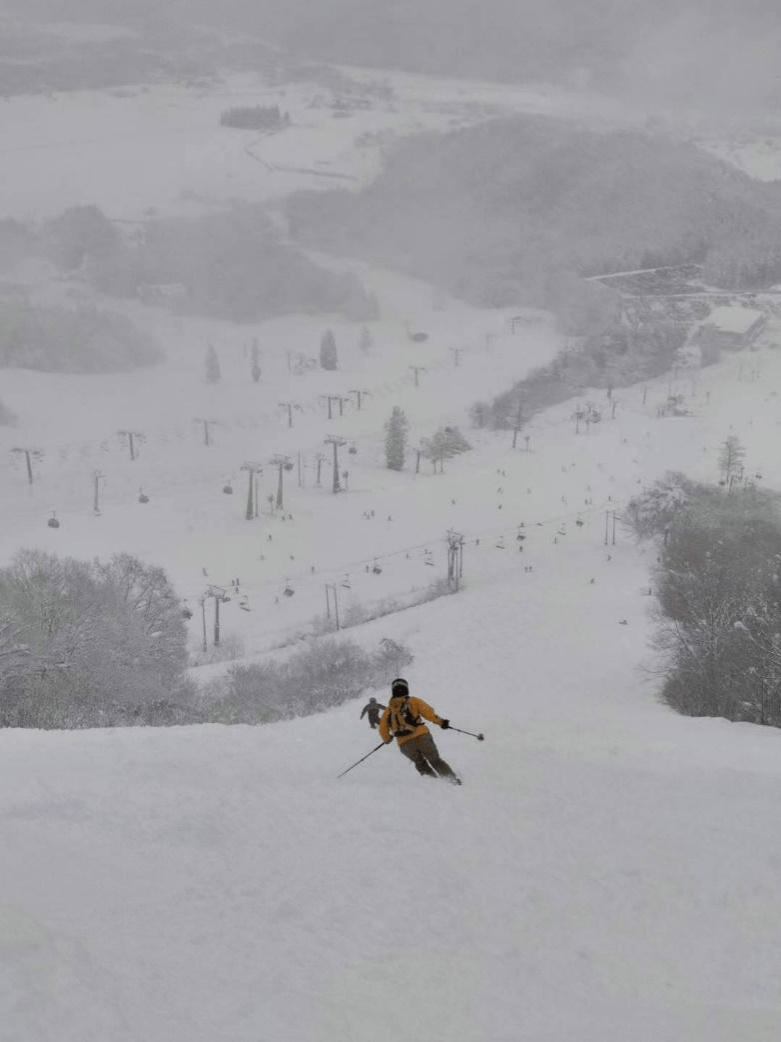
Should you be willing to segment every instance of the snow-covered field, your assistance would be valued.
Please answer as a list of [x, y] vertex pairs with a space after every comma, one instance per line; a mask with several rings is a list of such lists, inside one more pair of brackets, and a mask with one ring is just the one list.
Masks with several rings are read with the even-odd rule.
[[[358, 187], [378, 173], [381, 145], [403, 134], [479, 121], [489, 115], [523, 112], [619, 119], [620, 109], [603, 98], [585, 103], [572, 93], [544, 86], [518, 87], [416, 77], [401, 73], [346, 69], [345, 73], [356, 82], [385, 83], [393, 88], [393, 98], [374, 101], [370, 109], [355, 109], [342, 119], [333, 116], [331, 90], [315, 83], [291, 83], [273, 87], [251, 74], [226, 74], [219, 83], [208, 85], [164, 84], [5, 98], [0, 105], [0, 133], [4, 141], [0, 181], [0, 211], [21, 219], [52, 216], [68, 206], [96, 204], [114, 219], [139, 220], [152, 212], [191, 214], [234, 199], [268, 201], [300, 188]], [[230, 107], [276, 104], [291, 117], [291, 127], [278, 134], [263, 134], [219, 126], [220, 115]]]
[[[297, 316], [248, 328], [184, 320], [138, 305], [131, 314], [157, 332], [169, 355], [164, 366], [129, 376], [83, 377], [4, 371], [0, 398], [20, 415], [17, 429], [0, 431], [0, 561], [24, 544], [82, 557], [125, 549], [164, 566], [192, 606], [208, 581], [225, 584], [238, 575], [252, 611], [226, 604], [222, 623], [254, 656], [324, 611], [324, 583], [336, 583], [344, 606], [405, 594], [444, 574], [444, 534], [449, 527], [465, 534], [463, 592], [348, 631], [361, 642], [390, 636], [412, 647], [411, 686], [456, 726], [486, 733], [485, 743], [457, 733], [436, 733], [439, 749], [465, 779], [460, 790], [421, 779], [394, 748], [383, 749], [338, 781], [336, 775], [377, 743], [353, 703], [317, 717], [260, 728], [205, 727], [52, 733], [0, 731], [0, 1034], [1, 1042], [559, 1042], [771, 1042], [781, 1034], [781, 912], [776, 898], [781, 842], [774, 824], [781, 771], [781, 737], [773, 729], [681, 718], [658, 705], [649, 647], [653, 547], [637, 547], [609, 514], [670, 467], [714, 481], [719, 443], [734, 432], [761, 483], [780, 488], [781, 353], [768, 349], [732, 357], [695, 376], [619, 390], [614, 416], [602, 390], [592, 396], [605, 419], [576, 436], [571, 401], [533, 418], [513, 451], [510, 437], [470, 430], [465, 410], [552, 356], [560, 341], [545, 315], [511, 336], [506, 315], [433, 299], [429, 287], [384, 271], [361, 271], [382, 306], [370, 354], [358, 351], [356, 326]], [[228, 156], [213, 124], [226, 99], [205, 99], [212, 113], [163, 111], [157, 95], [149, 118], [160, 119], [160, 170], [115, 184], [120, 141], [95, 157], [90, 199], [69, 195], [67, 167], [59, 197], [31, 178], [27, 212], [42, 214], [76, 201], [97, 201], [115, 216], [137, 215], [146, 205], [175, 209], [198, 170], [204, 199], [225, 198], [225, 170], [240, 184], [256, 164], [240, 149]], [[475, 446], [438, 475], [385, 470], [382, 425], [395, 404], [408, 411], [413, 443], [444, 423], [457, 423]], [[303, 148], [309, 162], [338, 160], [342, 171], [364, 170], [337, 119]], [[288, 372], [288, 352], [315, 356], [324, 326], [336, 332], [339, 372]], [[163, 133], [167, 118], [212, 161], [176, 169], [178, 146]], [[244, 520], [247, 461], [263, 462], [260, 517]], [[285, 475], [285, 520], [268, 512], [277, 477], [271, 454], [288, 453], [295, 467]], [[346, 492], [331, 494], [327, 435], [344, 437], [339, 466], [349, 471]], [[659, 419], [655, 410], [671, 390], [685, 394], [692, 416]], [[23, 444], [45, 450], [31, 487], [13, 447]], [[203, 380], [206, 341], [217, 347], [224, 378], [213, 388]], [[245, 349], [256, 336], [263, 352], [261, 384], [250, 383]], [[131, 462], [119, 429], [144, 432], [139, 458]], [[326, 420], [326, 394], [349, 396], [342, 415]], [[92, 514], [93, 471], [101, 472], [101, 514]], [[407, 339], [405, 322], [430, 334], [422, 346]], [[207, 448], [197, 417], [218, 420]], [[280, 401], [294, 402], [292, 429]], [[31, 134], [14, 118], [15, 141]], [[358, 411], [355, 389], [371, 391]], [[316, 486], [317, 452], [327, 454]], [[54, 509], [62, 527], [45, 526]]]
[[781, 181], [781, 129], [777, 125], [771, 132], [745, 135], [738, 134], [712, 139], [704, 139], [697, 142], [698, 146], [737, 167], [759, 181]]

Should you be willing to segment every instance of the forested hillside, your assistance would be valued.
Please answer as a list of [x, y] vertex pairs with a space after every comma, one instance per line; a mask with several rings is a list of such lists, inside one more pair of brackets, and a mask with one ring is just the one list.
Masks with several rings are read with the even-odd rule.
[[537, 117], [499, 120], [442, 136], [424, 135], [401, 144], [389, 158], [382, 175], [362, 193], [298, 194], [289, 204], [291, 232], [298, 238], [335, 252], [356, 254], [436, 282], [459, 296], [486, 305], [528, 304], [559, 309], [573, 300], [573, 276], [696, 260], [705, 264], [706, 277], [735, 288], [781, 281], [781, 194], [775, 185], [763, 185], [687, 144], [640, 132], [602, 133]]
[[[257, 31], [270, 31], [282, 42], [322, 59], [444, 74], [517, 81], [538, 77], [608, 87], [619, 84], [707, 108], [717, 96], [721, 105], [731, 99], [759, 101], [778, 97], [778, 87], [766, 66], [777, 49], [778, 7], [765, 0], [736, 5], [728, 0], [658, 0], [653, 5], [636, 0], [592, 0], [588, 4], [578, 0], [399, 0], [391, 5], [374, 0], [331, 0], [327, 3], [301, 6], [289, 0], [227, 0], [226, 16]], [[211, 0], [192, 0], [208, 15]]]
[[[377, 306], [355, 275], [322, 268], [298, 250], [282, 242], [261, 206], [236, 205], [223, 211], [192, 219], [176, 218], [149, 220], [134, 236], [126, 236], [95, 205], [74, 207], [38, 227], [11, 220], [0, 221], [0, 271], [30, 257], [46, 258], [62, 273], [79, 274], [105, 294], [126, 298], [143, 297], [146, 288], [162, 285], [174, 288], [167, 302], [182, 312], [245, 322], [288, 313], [339, 313], [360, 322], [374, 318]], [[0, 365], [29, 362], [28, 324], [34, 321], [37, 337], [50, 327], [52, 318], [33, 317], [29, 308], [15, 307], [0, 303]], [[90, 340], [98, 322], [93, 320], [75, 325], [72, 336], [78, 339], [78, 329]], [[72, 357], [90, 363], [93, 355], [71, 344]], [[129, 342], [130, 337], [118, 333], [120, 323], [114, 323], [109, 340]], [[61, 356], [62, 351], [46, 350], [42, 361]], [[110, 350], [109, 355], [119, 363], [127, 351]], [[133, 352], [134, 363], [145, 360], [147, 352]], [[3, 341], [7, 326], [9, 343]], [[19, 326], [25, 335], [14, 332]]]
[[319, 60], [517, 82], [536, 78], [634, 92], [639, 96], [701, 108], [769, 104], [779, 101], [779, 87], [774, 71], [778, 58], [778, 9], [773, 0], [747, 0], [739, 6], [730, 0], [659, 0], [652, 4], [634, 0], [469, 0], [335, 0], [314, 4], [304, 0], [191, 0], [163, 6], [152, 0], [21, 0], [6, 0], [3, 13], [38, 20], [71, 18], [128, 25], [160, 39], [163, 34], [172, 42], [202, 25], [249, 34]]

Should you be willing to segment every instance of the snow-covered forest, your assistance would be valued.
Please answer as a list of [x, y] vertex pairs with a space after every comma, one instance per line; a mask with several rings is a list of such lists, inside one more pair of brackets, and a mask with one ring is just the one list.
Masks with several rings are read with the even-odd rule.
[[[497, 2], [470, 43], [466, 3], [436, 37], [437, 3], [397, 11], [382, 46], [366, 34], [390, 16], [334, 2], [308, 19], [293, 5], [264, 4], [268, 37], [245, 4], [190, 2], [164, 18], [144, 3], [39, 3], [2, 14], [0, 224], [0, 1031], [1, 1042], [245, 1042], [594, 1040], [765, 1042], [781, 1031], [776, 876], [781, 844], [771, 823], [781, 765], [780, 461], [776, 449], [781, 413], [781, 131], [769, 84], [758, 73], [734, 107], [680, 102], [685, 82], [672, 44], [697, 28], [721, 47], [734, 22], [693, 3], [658, 20], [674, 84], [653, 94], [661, 73], [625, 12], [606, 37], [607, 4], [577, 15], [566, 47], [559, 32], [568, 3], [522, 8], [537, 34], [538, 60], [521, 76], [499, 37], [522, 16]], [[370, 697], [386, 706], [398, 675], [451, 726], [428, 725], [460, 788], [421, 776], [361, 715]], [[730, 77], [773, 19], [756, 4]], [[650, 62], [629, 91], [622, 59]], [[713, 70], [702, 54], [691, 75], [706, 85]]]

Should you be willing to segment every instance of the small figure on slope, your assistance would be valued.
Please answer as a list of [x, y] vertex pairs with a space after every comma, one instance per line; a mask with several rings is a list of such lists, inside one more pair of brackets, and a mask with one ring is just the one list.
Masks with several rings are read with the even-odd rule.
[[368, 714], [368, 720], [371, 729], [375, 729], [380, 721], [381, 712], [385, 710], [385, 706], [377, 702], [376, 698], [371, 697], [369, 701], [363, 708], [360, 715], [360, 719], [363, 719], [364, 715]]
[[439, 717], [432, 707], [421, 699], [410, 696], [408, 682], [402, 678], [397, 678], [391, 683], [392, 692], [390, 702], [380, 721], [379, 730], [381, 738], [387, 745], [395, 736], [401, 753], [412, 760], [421, 775], [446, 778], [454, 784], [461, 784], [451, 767], [441, 758], [429, 729], [423, 722], [423, 718], [445, 729], [449, 728], [449, 721]]

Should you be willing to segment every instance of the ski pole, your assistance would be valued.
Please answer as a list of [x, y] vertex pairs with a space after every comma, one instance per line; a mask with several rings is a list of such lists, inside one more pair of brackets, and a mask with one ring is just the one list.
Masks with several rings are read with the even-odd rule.
[[340, 778], [381, 748], [387, 743], [382, 742], [364, 756], [338, 775], [337, 774], [337, 778]]
[[477, 738], [478, 740], [483, 741], [485, 736], [481, 733], [476, 734], [472, 732], [468, 731], [449, 725], [448, 729], [472, 736]]

